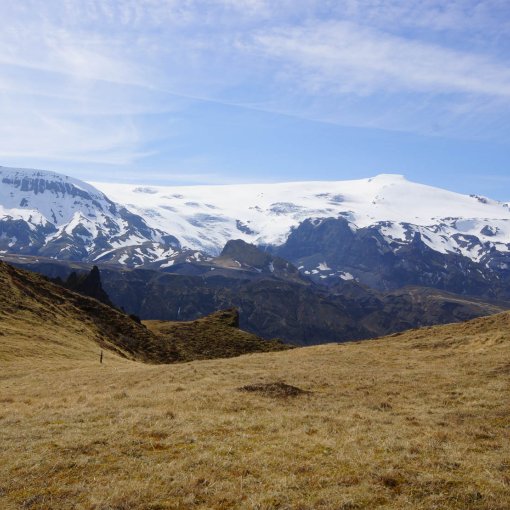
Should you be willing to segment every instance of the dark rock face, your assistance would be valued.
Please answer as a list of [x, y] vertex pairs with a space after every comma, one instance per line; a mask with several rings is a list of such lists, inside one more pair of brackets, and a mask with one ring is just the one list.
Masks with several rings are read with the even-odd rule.
[[108, 294], [104, 291], [101, 280], [100, 272], [98, 266], [94, 266], [89, 273], [76, 273], [75, 271], [71, 272], [64, 282], [61, 278], [57, 278], [52, 281], [59, 284], [70, 290], [86, 296], [92, 297], [105, 304], [112, 307], [114, 306], [110, 300]]
[[265, 253], [255, 246], [244, 241], [240, 240], [232, 240], [227, 242], [220, 255], [220, 257], [236, 260], [243, 264], [258, 268], [263, 268], [268, 266], [272, 258], [269, 254]]
[[76, 288], [77, 291], [89, 296], [93, 297], [106, 304], [113, 306], [107, 294], [104, 290], [102, 284], [99, 270], [97, 266], [93, 266], [93, 267], [89, 274], [79, 282]]
[[240, 310], [240, 327], [264, 338], [279, 338], [292, 343], [306, 345], [370, 338], [414, 327], [452, 322], [499, 312], [504, 308], [429, 289], [414, 288], [383, 294], [361, 286], [355, 282], [337, 282], [337, 286], [329, 289], [311, 283], [307, 284], [273, 278], [261, 278], [257, 280], [245, 280], [220, 276], [187, 276], [143, 270], [125, 271], [103, 270], [103, 276], [105, 289], [115, 304], [145, 319], [172, 320], [192, 320], [220, 309], [236, 307]]
[[[410, 225], [403, 225], [407, 230], [407, 235], [412, 236], [407, 243], [398, 244], [390, 241], [381, 233], [380, 226], [374, 226], [353, 230], [344, 218], [331, 218], [323, 220], [306, 220], [292, 232], [284, 245], [271, 249], [274, 253], [291, 261], [314, 280], [327, 285], [332, 285], [347, 273], [361, 283], [382, 291], [392, 290], [408, 285], [416, 285], [435, 288], [454, 293], [489, 299], [510, 299], [510, 255], [492, 249], [488, 246], [480, 246], [486, 253], [478, 263], [459, 253], [442, 253], [429, 247], [418, 232], [413, 233]], [[471, 248], [480, 242], [475, 236], [463, 236], [462, 243]]]
[[207, 265], [216, 269], [227, 268], [240, 270], [246, 273], [254, 273], [257, 277], [264, 276], [269, 276], [284, 279], [303, 280], [302, 276], [297, 268], [286, 260], [280, 257], [276, 256], [242, 240], [232, 240], [227, 242], [219, 257], [214, 258], [206, 262]]
[[324, 220], [316, 220], [308, 219], [301, 223], [298, 228], [294, 229], [289, 236], [285, 244], [277, 249], [276, 251], [280, 256], [289, 260], [299, 260], [314, 256], [325, 257], [333, 262], [339, 262], [348, 257], [352, 250], [355, 237], [346, 220], [342, 218], [338, 219], [329, 218]]

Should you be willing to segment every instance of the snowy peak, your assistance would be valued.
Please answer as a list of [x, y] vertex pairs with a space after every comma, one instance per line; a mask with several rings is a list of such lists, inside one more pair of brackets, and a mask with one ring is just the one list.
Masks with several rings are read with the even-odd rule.
[[114, 212], [115, 206], [104, 194], [92, 186], [76, 179], [51, 172], [36, 170], [15, 169], [0, 167], [0, 178], [1, 186], [0, 196], [1, 204], [5, 209], [18, 210], [36, 210], [51, 223], [58, 225], [68, 222], [77, 210], [89, 217], [95, 217], [100, 212]]
[[94, 198], [105, 199], [104, 194], [89, 184], [71, 177], [53, 172], [44, 170], [30, 169], [12, 168], [0, 166], [0, 178], [3, 183], [7, 184], [26, 192], [33, 192], [34, 194], [43, 193], [47, 188], [64, 195], [67, 193], [75, 195], [80, 194], [80, 192], [87, 193]]
[[70, 222], [79, 214], [86, 218], [96, 219], [101, 215], [116, 215], [116, 206], [101, 192], [89, 184], [66, 176], [40, 170], [29, 170], [0, 167], [0, 211], [4, 216], [8, 214], [17, 219], [39, 224], [50, 224], [57, 228]]
[[466, 249], [465, 239], [455, 240], [452, 236], [476, 237], [482, 245], [488, 242], [493, 244], [496, 250], [507, 251], [510, 240], [510, 211], [508, 205], [476, 195], [468, 196], [408, 181], [402, 175], [383, 174], [367, 179], [345, 181], [205, 186], [152, 186], [148, 187], [99, 183], [94, 184], [116, 201], [125, 204], [129, 209], [146, 218], [152, 227], [171, 232], [179, 239], [183, 246], [208, 252], [216, 256], [229, 239], [239, 239], [261, 246], [284, 244], [292, 231], [307, 219], [345, 218], [352, 229], [377, 226], [388, 241], [406, 244], [411, 240], [415, 232], [419, 232], [430, 247], [443, 253], [450, 252], [460, 253], [479, 260], [481, 256], [478, 248]]
[[0, 167], [0, 251], [40, 255], [63, 259], [78, 260], [93, 260], [99, 256], [104, 257], [107, 252], [111, 254], [110, 259], [115, 260], [114, 251], [129, 246], [156, 242], [163, 245], [163, 250], [178, 247], [178, 241], [164, 232], [160, 232], [148, 226], [144, 219], [115, 204], [96, 188], [89, 184], [60, 174], [40, 170], [18, 169]]

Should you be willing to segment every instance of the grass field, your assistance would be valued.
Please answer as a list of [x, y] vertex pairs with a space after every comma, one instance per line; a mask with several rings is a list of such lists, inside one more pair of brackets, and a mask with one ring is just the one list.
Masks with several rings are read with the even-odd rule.
[[[419, 330], [383, 339], [343, 345], [330, 345], [224, 359], [168, 365], [144, 365], [107, 352], [102, 366], [92, 349], [82, 349], [82, 358], [45, 355], [18, 357], [0, 355], [0, 509], [220, 509], [224, 508], [283, 509], [370, 509], [374, 508], [507, 510], [510, 506], [510, 314], [503, 314], [467, 323]], [[280, 396], [277, 391], [238, 391], [241, 386], [283, 382], [306, 391], [295, 396]], [[0, 346], [9, 344], [8, 335], [2, 336]]]

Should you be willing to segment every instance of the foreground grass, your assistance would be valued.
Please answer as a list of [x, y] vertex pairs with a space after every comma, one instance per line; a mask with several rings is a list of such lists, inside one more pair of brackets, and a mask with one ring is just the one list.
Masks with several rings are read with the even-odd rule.
[[[143, 365], [107, 354], [104, 364], [62, 358], [12, 361], [1, 364], [0, 379], [0, 509], [172, 509], [185, 508], [326, 509], [396, 508], [431, 509], [509, 509], [510, 496], [510, 408], [508, 395], [510, 371], [508, 316], [497, 323], [475, 322], [475, 327], [460, 325], [418, 331], [381, 340], [344, 345], [332, 345], [217, 360], [162, 366]], [[269, 394], [237, 390], [244, 385], [284, 381], [308, 392], [294, 397], [282, 398]]]

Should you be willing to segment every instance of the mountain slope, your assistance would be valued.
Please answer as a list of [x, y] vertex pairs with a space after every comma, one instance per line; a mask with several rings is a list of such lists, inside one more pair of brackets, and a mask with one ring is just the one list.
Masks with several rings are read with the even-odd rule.
[[132, 320], [124, 314], [91, 298], [78, 294], [50, 282], [39, 275], [15, 268], [0, 261], [0, 323], [1, 329], [0, 360], [12, 360], [21, 357], [60, 357], [76, 359], [98, 359], [100, 347], [109, 350], [121, 357], [156, 363], [177, 361], [176, 352], [144, 327]]
[[95, 183], [96, 187], [145, 218], [154, 227], [173, 232], [183, 245], [218, 254], [229, 239], [241, 239], [257, 245], [281, 245], [286, 241], [291, 231], [307, 219], [345, 218], [353, 230], [375, 225], [387, 240], [400, 244], [409, 243], [416, 232], [421, 233], [425, 243], [437, 252], [462, 254], [475, 261], [479, 261], [485, 252], [484, 244], [489, 243], [497, 252], [506, 253], [510, 252], [510, 211], [508, 205], [478, 196], [468, 196], [407, 181], [403, 176], [382, 174], [373, 178], [352, 181], [308, 182], [206, 186], [141, 186], [121, 184]]
[[45, 171], [0, 167], [0, 252], [47, 256], [65, 260], [115, 261], [128, 265], [159, 259], [166, 260], [179, 249], [179, 242], [169, 234], [149, 227], [144, 219], [110, 200], [101, 192], [87, 183], [62, 175]]
[[[148, 329], [125, 314], [92, 298], [74, 292], [55, 284], [36, 274], [15, 268], [0, 261], [0, 360], [9, 361], [24, 357], [80, 359], [94, 360], [99, 358], [100, 349], [106, 349], [113, 352], [115, 356], [152, 363], [165, 363], [213, 357], [229, 357], [252, 352], [265, 352], [291, 348], [276, 341], [267, 341], [239, 329], [239, 316], [237, 310], [227, 310], [195, 321], [177, 324], [160, 321], [152, 323]], [[87, 277], [97, 278], [97, 267]]]

